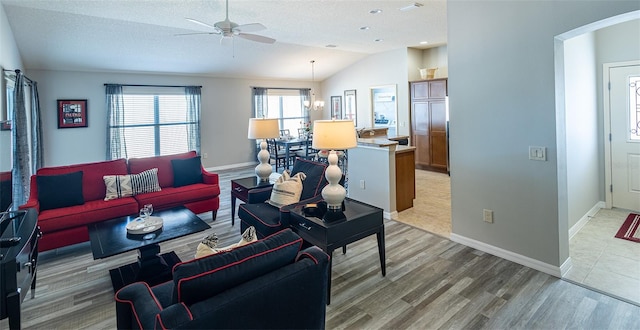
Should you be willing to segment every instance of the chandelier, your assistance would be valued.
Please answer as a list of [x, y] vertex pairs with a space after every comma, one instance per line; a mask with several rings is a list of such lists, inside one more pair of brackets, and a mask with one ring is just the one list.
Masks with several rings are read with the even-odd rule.
[[[316, 100], [315, 93], [312, 88], [311, 93], [311, 95], [310, 100], [305, 100], [304, 102], [304, 106], [309, 110], [315, 110], [319, 111], [323, 110], [324, 105], [324, 101], [320, 100]], [[314, 66], [315, 60], [311, 60], [310, 63], [311, 63], [312, 79], [312, 83], [315, 83], [314, 76]]]

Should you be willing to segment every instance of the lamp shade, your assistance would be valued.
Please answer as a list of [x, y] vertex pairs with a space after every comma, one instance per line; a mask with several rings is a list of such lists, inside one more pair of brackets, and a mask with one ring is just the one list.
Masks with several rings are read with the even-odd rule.
[[342, 150], [357, 147], [357, 142], [356, 133], [353, 120], [316, 120], [313, 124], [313, 139], [312, 146], [314, 149], [329, 150]]
[[278, 119], [270, 119], [254, 118], [250, 118], [249, 122], [248, 131], [248, 139], [260, 139], [275, 138], [279, 136], [279, 124]]

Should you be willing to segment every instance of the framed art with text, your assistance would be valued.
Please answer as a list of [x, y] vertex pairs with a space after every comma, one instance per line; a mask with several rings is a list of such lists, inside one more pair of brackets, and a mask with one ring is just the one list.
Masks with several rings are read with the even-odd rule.
[[357, 106], [356, 90], [344, 90], [345, 106], [343, 115], [343, 119], [350, 119], [354, 121], [354, 125], [357, 125]]
[[65, 128], [88, 127], [88, 111], [87, 100], [86, 99], [82, 100], [57, 100], [58, 122], [58, 128]]
[[342, 96], [331, 96], [331, 118], [334, 119], [342, 119]]

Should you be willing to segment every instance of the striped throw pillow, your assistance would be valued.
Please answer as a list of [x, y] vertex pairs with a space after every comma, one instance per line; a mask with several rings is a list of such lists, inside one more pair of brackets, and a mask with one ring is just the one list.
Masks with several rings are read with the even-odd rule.
[[160, 187], [157, 174], [158, 168], [151, 168], [153, 169], [146, 170], [136, 174], [131, 175], [131, 184], [134, 195], [159, 191], [161, 191], [161, 187]]

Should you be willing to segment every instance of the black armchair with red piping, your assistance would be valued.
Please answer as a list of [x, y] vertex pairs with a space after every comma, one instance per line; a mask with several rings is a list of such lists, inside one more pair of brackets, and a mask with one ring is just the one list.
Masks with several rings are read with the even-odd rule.
[[151, 287], [147, 283], [138, 282], [125, 286], [115, 294], [117, 322], [117, 329], [324, 329], [325, 324], [329, 265], [329, 256], [317, 247], [302, 248], [303, 240], [289, 228], [265, 238], [231, 250], [180, 263], [173, 267], [173, 280]]
[[325, 177], [325, 172], [328, 164], [297, 158], [291, 172], [291, 177], [301, 171], [305, 174], [306, 178], [303, 182], [303, 188], [299, 202], [279, 208], [265, 202], [270, 198], [272, 187], [256, 189], [249, 191], [248, 198], [248, 202], [240, 205], [238, 211], [238, 216], [241, 221], [241, 232], [244, 232], [248, 227], [253, 226], [256, 230], [258, 238], [265, 237], [285, 228], [289, 228], [290, 211], [293, 207], [310, 203], [316, 203], [322, 201], [321, 191], [328, 183]]

